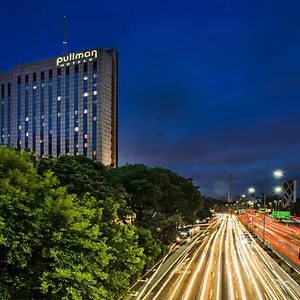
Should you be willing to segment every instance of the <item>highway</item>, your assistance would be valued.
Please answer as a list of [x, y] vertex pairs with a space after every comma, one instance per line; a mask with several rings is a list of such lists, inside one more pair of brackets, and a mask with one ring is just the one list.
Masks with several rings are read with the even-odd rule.
[[[298, 228], [289, 227], [277, 221], [270, 217], [265, 217], [265, 240], [271, 248], [275, 251], [279, 253], [282, 258], [300, 272], [300, 262], [299, 258], [300, 240], [300, 232]], [[249, 216], [252, 216], [253, 220], [253, 229], [262, 239], [264, 226], [263, 223], [263, 218], [257, 214], [246, 214], [242, 216], [245, 221], [249, 223]]]
[[238, 219], [234, 216], [228, 215], [222, 215], [214, 225], [209, 227], [205, 235], [198, 240], [186, 250], [175, 265], [166, 272], [155, 279], [155, 284], [143, 294], [139, 294], [138, 299], [153, 300], [158, 299], [181, 299], [185, 300], [194, 299], [206, 300], [207, 299], [216, 299], [220, 300], [231, 299], [253, 300], [256, 299], [277, 300], [286, 299], [300, 299], [300, 288], [251, 238], [244, 238], [244, 234], [245, 230]]

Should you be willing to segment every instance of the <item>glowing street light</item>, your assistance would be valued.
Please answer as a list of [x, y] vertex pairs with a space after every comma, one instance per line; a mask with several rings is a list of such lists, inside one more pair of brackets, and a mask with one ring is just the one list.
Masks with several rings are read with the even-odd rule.
[[247, 196], [244, 194], [243, 193], [242, 198], [245, 198]]
[[280, 186], [278, 186], [274, 188], [274, 190], [277, 194], [278, 193], [282, 192], [282, 187]]
[[251, 188], [248, 189], [248, 192], [251, 193], [255, 193], [255, 189], [251, 187]]
[[274, 177], [279, 178], [283, 177], [284, 175], [283, 171], [281, 170], [277, 170], [273, 172]]

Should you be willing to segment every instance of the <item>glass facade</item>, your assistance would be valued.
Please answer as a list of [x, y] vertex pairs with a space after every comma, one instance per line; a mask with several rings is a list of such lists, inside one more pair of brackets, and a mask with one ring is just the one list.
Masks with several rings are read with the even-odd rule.
[[58, 69], [57, 76], [57, 155], [59, 156], [61, 153], [60, 149], [61, 131], [61, 124], [60, 120], [61, 114], [61, 73], [60, 75], [61, 69]]
[[21, 128], [22, 130], [21, 116], [22, 98], [22, 87], [21, 80], [18, 84], [17, 97], [17, 116], [18, 120], [17, 125], [17, 144], [18, 150], [21, 150]]
[[37, 105], [36, 96], [36, 90], [37, 88], [36, 83], [36, 79], [34, 78], [35, 80], [33, 82], [33, 89], [32, 104], [33, 102], [32, 109], [32, 133], [33, 147], [33, 151], [36, 151], [36, 146], [37, 142], [36, 139], [37, 135], [36, 128], [36, 103]]
[[[46, 60], [17, 66], [11, 71], [0, 73], [0, 144], [17, 147], [21, 151], [28, 149], [35, 152], [42, 157], [47, 155], [56, 157], [62, 155], [84, 155], [90, 158], [97, 159], [108, 165], [114, 160], [116, 133], [115, 111], [117, 94], [116, 84], [117, 80], [116, 60], [117, 55], [113, 50], [95, 49], [86, 51]], [[98, 85], [101, 78], [101, 87]]]
[[[78, 82], [79, 78], [78, 73], [78, 68], [76, 69], [75, 67], [74, 84], [74, 155], [77, 155], [78, 153], [78, 129], [79, 125], [78, 120], [78, 102], [79, 98], [78, 89]], [[75, 72], [77, 71], [77, 73]]]
[[27, 80], [25, 83], [25, 149], [28, 149], [28, 139], [29, 131], [28, 133], [29, 126], [28, 121], [29, 123], [29, 116], [28, 118], [29, 108], [29, 84]]
[[83, 154], [86, 155], [87, 155], [88, 139], [88, 117], [87, 119], [88, 115], [88, 75], [87, 68], [84, 72], [83, 85]]
[[4, 95], [4, 85], [2, 85], [1, 94], [1, 144], [4, 144], [5, 131], [4, 118], [4, 113], [5, 105], [4, 107], [5, 102]]
[[97, 69], [93, 68], [93, 98], [92, 115], [93, 119], [92, 124], [92, 143], [93, 159], [96, 159], [97, 149]]
[[44, 73], [42, 73], [41, 76], [41, 86], [40, 84], [41, 91], [40, 96], [41, 98], [40, 103], [41, 107], [40, 114], [40, 151], [42, 158], [44, 154], [44, 123], [45, 105], [45, 90]]
[[65, 101], [65, 136], [66, 142], [65, 140], [66, 146], [66, 154], [69, 154], [69, 131], [70, 133], [69, 127], [70, 113], [69, 115], [70, 109], [70, 82], [69, 67], [67, 67], [66, 70], [66, 82]]
[[49, 130], [48, 134], [49, 134], [48, 149], [48, 153], [51, 157], [52, 153], [52, 139], [53, 121], [53, 111], [52, 107], [53, 103], [53, 80], [51, 76], [50, 78], [51, 73], [49, 71], [49, 77], [48, 96], [48, 115], [49, 125], [48, 130]]

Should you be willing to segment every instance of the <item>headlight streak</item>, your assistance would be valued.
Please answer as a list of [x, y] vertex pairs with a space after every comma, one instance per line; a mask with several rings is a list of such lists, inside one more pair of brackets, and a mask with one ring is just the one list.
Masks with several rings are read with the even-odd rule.
[[[222, 231], [224, 236], [224, 228], [226, 225], [226, 219], [224, 220], [222, 224], [220, 229], [219, 229], [213, 242], [212, 249], [211, 249], [209, 261], [205, 271], [205, 275], [203, 279], [203, 284], [201, 292], [200, 299], [206, 299], [205, 296], [208, 278], [208, 277], [210, 273], [209, 271], [211, 268], [213, 257], [214, 251], [218, 237], [221, 233]], [[191, 289], [191, 285], [190, 285], [187, 293], [186, 294], [184, 298], [184, 300], [189, 300], [189, 294]], [[196, 275], [196, 274], [197, 273], [193, 274]]]
[[[248, 263], [245, 258], [244, 253], [244, 249], [239, 249], [238, 254], [239, 256], [244, 269], [244, 270], [248, 270], [249, 274], [249, 276], [251, 279], [255, 289], [258, 297], [260, 300], [264, 300], [264, 298], [261, 293], [259, 289], [253, 274], [251, 269]], [[240, 237], [241, 235], [241, 229], [240, 231]], [[243, 247], [241, 248], [246, 248], [244, 247]]]
[[[201, 237], [198, 237], [185, 249], [183, 253], [181, 253], [177, 260], [173, 263], [171, 265], [163, 275], [158, 279], [156, 284], [151, 287], [151, 288], [143, 298], [144, 299], [145, 299], [149, 296], [152, 291], [157, 285], [160, 281], [171, 268], [176, 264], [178, 264], [178, 266], [181, 264], [184, 258], [184, 257], [187, 253], [194, 245], [200, 238]], [[147, 283], [145, 287], [138, 297], [137, 300], [141, 299], [142, 295], [145, 291], [150, 282], [154, 277], [154, 274], [149, 281]], [[176, 270], [178, 268], [177, 266]]]
[[[268, 294], [271, 298], [272, 300], [279, 299], [279, 300], [283, 298], [278, 298], [278, 296], [269, 281], [266, 277], [264, 273], [261, 269], [262, 269], [261, 264], [257, 263], [259, 264], [254, 265], [253, 260], [253, 256], [252, 259], [249, 253], [250, 251], [248, 247], [246, 246], [242, 247], [244, 248], [242, 252], [244, 257], [243, 257], [245, 261], [248, 266], [249, 270], [251, 270], [250, 268], [250, 264], [249, 266], [248, 262], [250, 263], [252, 268], [256, 274], [257, 276], [264, 286]], [[256, 283], [255, 280], [252, 282], [255, 282], [255, 287], [257, 287], [258, 288]], [[261, 278], [264, 277], [264, 280]], [[251, 271], [251, 275], [252, 275], [252, 271]], [[283, 299], [285, 298], [284, 296]]]
[[[247, 300], [247, 298], [244, 285], [242, 280], [242, 276], [238, 265], [237, 255], [235, 250], [234, 247], [233, 231], [231, 229], [230, 233], [231, 249], [232, 260], [234, 265], [234, 268], [237, 275], [238, 280], [241, 293], [242, 297], [243, 300]], [[233, 218], [235, 223], [236, 218]], [[233, 228], [235, 228], [236, 225], [234, 224]]]
[[227, 225], [226, 238], [226, 244], [225, 251], [226, 249], [225, 260], [225, 264], [226, 266], [228, 279], [229, 291], [230, 298], [228, 299], [234, 299], [234, 291], [232, 279], [232, 275], [230, 267], [229, 250], [229, 231], [232, 230], [232, 224], [230, 218]]
[[[170, 299], [173, 299], [183, 279], [185, 278], [186, 274], [188, 271], [195, 258], [196, 258], [198, 253], [201, 249], [201, 247], [199, 247], [195, 254], [194, 254], [192, 258], [189, 262], [184, 273], [181, 277], [179, 281], [176, 283], [176, 287], [175, 287], [171, 296], [170, 295]], [[210, 238], [203, 252], [204, 253], [207, 251], [208, 247], [216, 232], [210, 237]], [[203, 258], [203, 260], [201, 256], [201, 260], [199, 264], [198, 265], [197, 270], [198, 270], [200, 264], [200, 269], [204, 259], [204, 256]], [[160, 289], [160, 290], [157, 294], [154, 299], [158, 298], [157, 297], [160, 293], [162, 289]], [[201, 255], [203, 256], [205, 255]], [[171, 276], [170, 277], [171, 279]]]
[[[175, 263], [178, 263], [177, 267], [175, 269], [171, 274], [163, 285], [160, 289], [156, 294], [153, 300], [157, 298], [163, 289], [167, 284], [174, 274], [178, 269], [181, 264], [185, 259], [187, 255], [187, 252], [193, 247], [197, 240], [199, 240], [211, 227], [214, 228], [216, 228], [215, 227], [219, 221], [220, 220], [218, 220], [215, 225], [214, 223], [208, 226], [206, 230], [203, 232], [201, 236], [193, 241], [187, 248], [184, 253], [186, 253], [186, 256], [178, 262], [178, 260], [168, 268], [167, 272], [166, 272], [163, 274], [158, 282], [164, 277], [164, 276], [171, 268]], [[146, 299], [150, 294], [157, 284], [153, 286], [144, 297], [143, 299]], [[194, 255], [193, 257], [190, 261], [187, 268], [185, 269], [187, 270], [191, 264], [191, 263], [194, 258]], [[206, 236], [203, 240], [203, 244], [207, 240], [209, 236]], [[201, 247], [198, 248], [197, 252], [200, 251]], [[213, 236], [209, 239], [211, 240], [213, 237]], [[186, 270], [185, 273], [184, 273], [185, 275], [187, 271]], [[176, 289], [178, 288], [177, 286]]]
[[221, 262], [222, 252], [222, 247], [225, 234], [225, 232], [224, 230], [221, 238], [219, 252], [218, 260], [218, 264], [217, 281], [217, 285], [216, 300], [218, 300], [220, 296], [221, 277], [221, 268], [222, 260]]
[[[296, 300], [300, 299], [299, 298], [287, 284], [277, 271], [271, 265], [267, 260], [267, 258], [260, 252], [263, 251], [260, 247], [256, 245], [256, 247], [254, 248], [256, 252], [267, 266], [268, 266], [268, 269], [265, 271], [268, 277], [272, 280], [272, 275], [270, 274], [274, 273], [273, 274], [278, 280], [283, 288]], [[273, 282], [275, 283], [276, 289], [277, 287], [282, 295], [283, 295], [281, 291], [278, 286], [277, 282], [273, 280]]]

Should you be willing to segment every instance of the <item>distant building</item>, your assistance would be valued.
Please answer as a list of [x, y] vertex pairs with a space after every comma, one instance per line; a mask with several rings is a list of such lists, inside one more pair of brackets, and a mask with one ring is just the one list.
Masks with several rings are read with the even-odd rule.
[[0, 144], [17, 147], [20, 151], [28, 148], [40, 156], [83, 155], [101, 162], [106, 165], [117, 166], [118, 156], [117, 118], [118, 94], [118, 55], [116, 49], [105, 50], [101, 48], [95, 48], [89, 50], [67, 54], [62, 56], [16, 66], [10, 71], [0, 73]]

